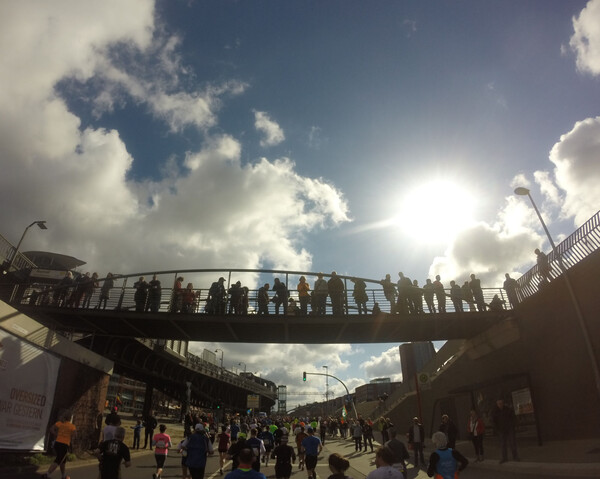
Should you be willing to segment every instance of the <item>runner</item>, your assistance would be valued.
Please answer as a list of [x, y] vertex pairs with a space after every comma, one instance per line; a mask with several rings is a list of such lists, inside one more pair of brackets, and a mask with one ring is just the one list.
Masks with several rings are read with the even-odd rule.
[[169, 435], [165, 433], [166, 429], [167, 429], [166, 425], [162, 424], [159, 427], [159, 433], [154, 435], [152, 442], [152, 444], [155, 448], [156, 471], [153, 475], [153, 479], [160, 479], [163, 471], [164, 465], [168, 452], [168, 448], [172, 446], [171, 439]]
[[66, 474], [66, 459], [69, 447], [75, 435], [76, 426], [70, 422], [71, 412], [65, 409], [60, 416], [60, 420], [53, 425], [50, 429], [50, 433], [55, 437], [54, 447], [56, 454], [55, 460], [50, 466], [47, 472], [43, 475], [43, 479], [48, 479], [57, 467], [59, 467], [63, 479], [70, 479]]

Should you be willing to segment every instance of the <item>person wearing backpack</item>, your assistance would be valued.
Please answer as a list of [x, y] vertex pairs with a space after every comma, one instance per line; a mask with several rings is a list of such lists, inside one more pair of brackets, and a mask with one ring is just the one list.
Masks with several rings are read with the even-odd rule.
[[165, 433], [166, 429], [167, 429], [166, 425], [162, 424], [158, 427], [160, 432], [154, 435], [152, 442], [152, 444], [155, 448], [156, 471], [153, 475], [153, 479], [160, 479], [163, 471], [165, 461], [168, 453], [168, 449], [172, 446], [171, 439], [169, 435]]

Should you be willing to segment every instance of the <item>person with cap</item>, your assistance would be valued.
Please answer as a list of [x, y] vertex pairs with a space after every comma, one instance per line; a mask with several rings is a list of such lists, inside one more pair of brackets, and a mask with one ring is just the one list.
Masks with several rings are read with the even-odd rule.
[[309, 479], [316, 479], [315, 467], [317, 463], [318, 455], [322, 450], [322, 445], [320, 439], [314, 435], [314, 429], [308, 426], [307, 431], [308, 437], [304, 438], [301, 444], [305, 457], [305, 462], [308, 478]]
[[415, 467], [419, 467], [419, 460], [424, 467], [425, 461], [423, 451], [423, 446], [425, 438], [424, 432], [424, 428], [420, 421], [418, 417], [413, 417], [413, 424], [409, 427], [408, 434], [408, 442], [412, 447], [414, 451], [414, 463]]
[[185, 440], [181, 446], [187, 453], [186, 464], [190, 472], [192, 479], [203, 479], [208, 455], [212, 455], [214, 453], [213, 444], [209, 439], [204, 426], [202, 423], [195, 424], [194, 433]]
[[252, 464], [254, 459], [254, 455], [251, 449], [247, 448], [242, 448], [239, 452], [238, 456], [239, 458], [239, 462], [238, 466], [226, 475], [224, 479], [266, 479], [264, 474], [253, 469]]
[[439, 431], [446, 433], [448, 447], [455, 449], [456, 440], [458, 436], [458, 429], [454, 422], [449, 418], [448, 414], [443, 414], [441, 418], [441, 423], [439, 427]]

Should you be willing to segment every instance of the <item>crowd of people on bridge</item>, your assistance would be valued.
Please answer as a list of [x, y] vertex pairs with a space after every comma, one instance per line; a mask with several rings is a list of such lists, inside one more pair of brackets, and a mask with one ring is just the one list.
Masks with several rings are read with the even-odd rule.
[[[374, 289], [367, 290], [366, 280], [354, 277], [348, 278], [353, 287], [348, 291], [345, 281], [333, 270], [326, 279], [324, 273], [318, 273], [312, 287], [304, 275], [300, 276], [295, 288], [275, 277], [272, 284], [265, 283], [253, 292], [238, 280], [227, 287], [225, 278], [221, 277], [206, 290], [196, 289], [191, 281], [186, 284], [182, 275], [177, 277], [170, 291], [167, 310], [174, 313], [197, 313], [202, 312], [213, 315], [246, 315], [251, 312], [260, 315], [269, 315], [274, 310], [275, 315], [325, 315], [329, 309], [332, 315], [342, 315], [355, 311], [359, 314], [377, 314], [382, 310]], [[486, 304], [480, 279], [474, 274], [461, 285], [455, 280], [451, 280], [447, 289], [442, 282], [440, 275], [436, 275], [434, 280], [427, 278], [422, 286], [418, 282], [407, 277], [403, 272], [398, 272], [398, 281], [393, 281], [389, 273], [379, 282], [383, 296], [389, 304], [389, 312], [393, 314], [424, 314], [424, 306], [428, 313], [446, 313], [448, 300], [452, 303], [452, 310], [458, 313], [469, 311], [501, 311], [507, 308], [506, 301], [497, 294]], [[34, 304], [51, 305], [61, 307], [106, 309], [117, 278], [110, 272], [101, 281], [97, 273], [86, 273], [75, 277], [68, 271], [64, 278], [55, 286], [32, 295], [31, 300]], [[141, 275], [133, 285], [133, 309], [138, 312], [159, 312], [163, 303], [163, 289], [159, 276], [155, 273], [149, 282]], [[509, 306], [514, 308], [519, 301], [517, 281], [507, 273], [503, 286]], [[120, 291], [121, 302], [125, 293], [123, 287]], [[349, 296], [353, 297], [354, 305], [350, 301]], [[94, 296], [96, 305], [91, 303]], [[124, 309], [120, 301], [119, 308]]]

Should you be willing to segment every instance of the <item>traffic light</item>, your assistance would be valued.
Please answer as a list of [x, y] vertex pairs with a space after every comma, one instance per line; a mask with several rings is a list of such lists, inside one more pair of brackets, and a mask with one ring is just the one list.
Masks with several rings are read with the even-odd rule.
[[303, 372], [303, 381], [306, 381], [306, 372]]

